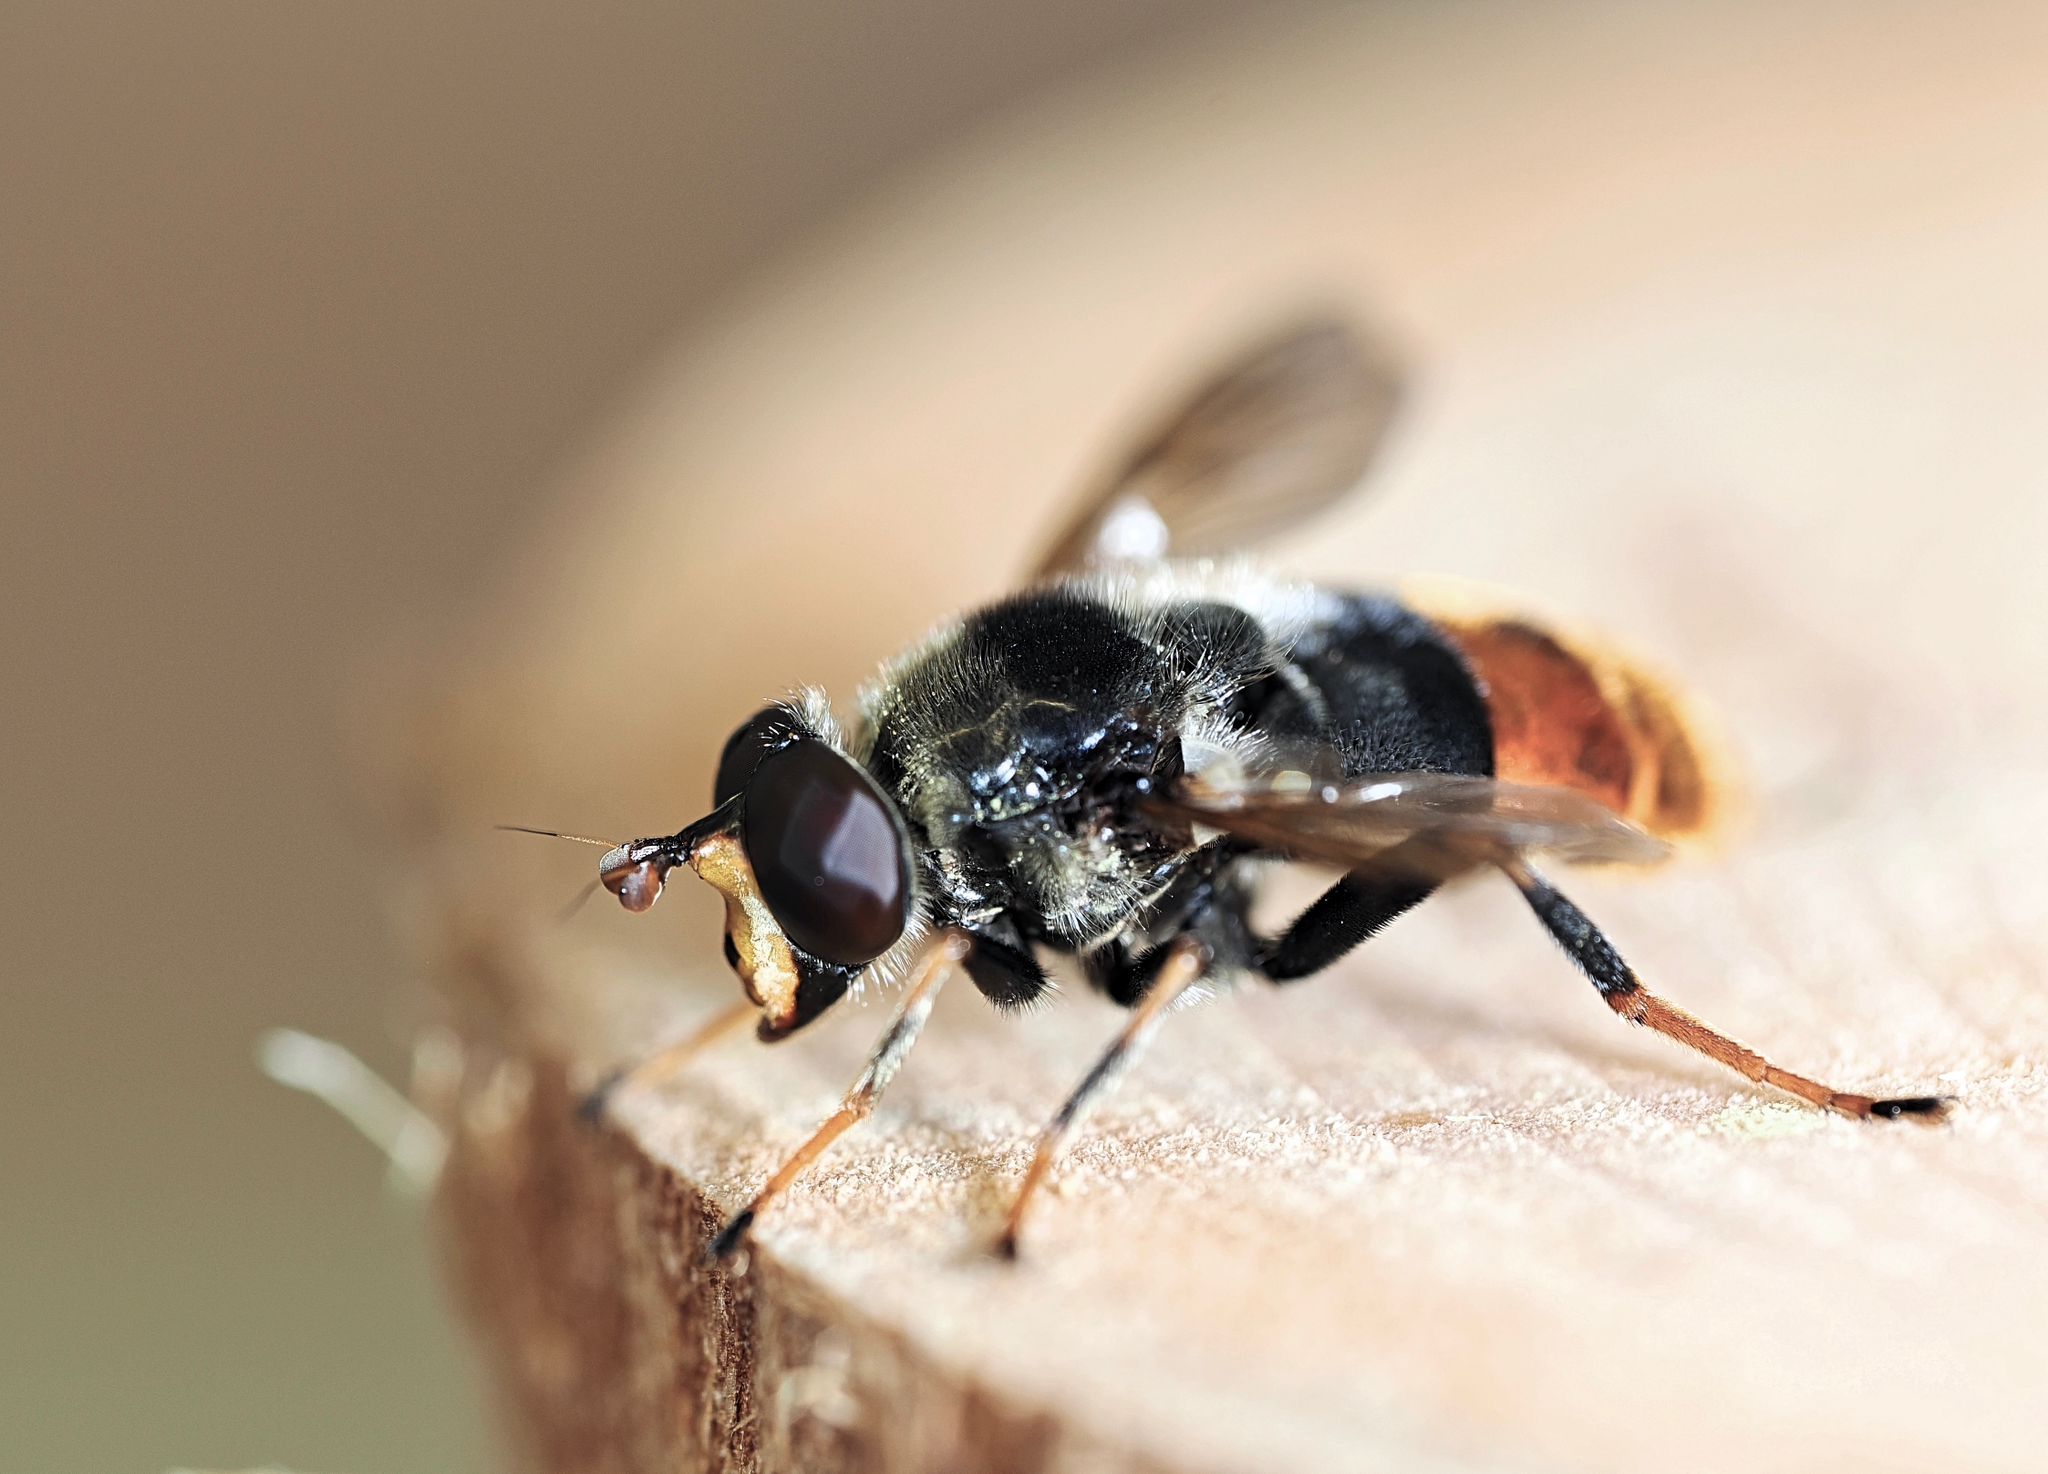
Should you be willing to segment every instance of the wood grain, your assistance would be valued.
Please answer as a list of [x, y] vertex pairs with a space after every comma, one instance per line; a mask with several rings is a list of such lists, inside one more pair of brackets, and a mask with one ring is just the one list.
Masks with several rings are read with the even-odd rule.
[[[394, 748], [394, 810], [414, 844], [422, 926], [460, 1064], [421, 1086], [456, 1131], [443, 1204], [452, 1264], [525, 1463], [550, 1470], [2031, 1470], [2048, 1410], [2048, 898], [2038, 852], [2048, 821], [2043, 371], [2048, 369], [2048, 129], [2039, 28], [2025, 8], [1871, 12], [1854, 26], [1735, 4], [1681, 15], [1529, 8], [1476, 27], [1444, 11], [1348, 18], [1168, 59], [963, 149], [780, 265], [680, 350], [573, 485], [562, 516]], [[1079, 1143], [1013, 1268], [983, 1255], [1041, 1124], [1120, 1020], [1080, 989], [1017, 1021], [954, 989], [881, 1109], [767, 1217], [744, 1266], [702, 1269], [705, 1239], [831, 1107], [886, 1014], [854, 1005], [787, 1045], [732, 1044], [595, 1131], [572, 1120], [576, 1093], [727, 1002], [711, 898], [678, 891], [649, 919], [594, 908], [558, 929], [546, 919], [584, 878], [582, 852], [484, 834], [490, 820], [661, 832], [697, 816], [721, 737], [766, 693], [814, 679], [840, 693], [932, 618], [1003, 588], [1089, 463], [1210, 350], [1311, 293], [1371, 308], [1408, 342], [1425, 386], [1377, 494], [1275, 555], [1300, 572], [1360, 585], [1425, 567], [1513, 585], [1692, 674], [1755, 774], [1754, 822], [1725, 852], [1636, 883], [1584, 875], [1567, 886], [1661, 994], [1790, 1066], [1851, 1089], [1952, 1092], [1963, 1109], [1940, 1130], [1824, 1119], [1618, 1023], [1499, 883], [1435, 901], [1325, 980], [1181, 1013]]]

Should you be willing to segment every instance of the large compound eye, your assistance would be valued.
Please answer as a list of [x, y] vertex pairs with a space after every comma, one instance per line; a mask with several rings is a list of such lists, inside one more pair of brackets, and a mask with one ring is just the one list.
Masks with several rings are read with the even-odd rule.
[[743, 839], [763, 900], [792, 943], [818, 959], [844, 966], [860, 966], [889, 950], [905, 930], [910, 889], [906, 840], [889, 802], [862, 770], [819, 740], [801, 740], [775, 750], [760, 762], [747, 784]]
[[770, 706], [757, 713], [733, 733], [723, 749], [715, 778], [714, 804], [721, 805], [744, 788], [758, 766], [769, 752], [791, 740], [797, 731], [788, 712], [782, 707]]

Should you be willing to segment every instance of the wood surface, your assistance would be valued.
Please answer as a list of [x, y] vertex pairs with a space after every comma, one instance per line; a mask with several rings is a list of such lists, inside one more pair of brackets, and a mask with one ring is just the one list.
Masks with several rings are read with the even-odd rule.
[[[1118, 75], [953, 152], [772, 268], [663, 364], [566, 488], [560, 521], [419, 691], [386, 766], [447, 1041], [420, 1094], [455, 1130], [442, 1204], [452, 1276], [477, 1328], [517, 1462], [550, 1470], [2029, 1471], [2048, 1427], [2048, 895], [2039, 854], [2048, 825], [2047, 547], [2048, 109], [2040, 23], [2030, 9], [1723, 7], [1389, 11], [1243, 34]], [[1852, 1089], [1955, 1094], [1956, 1118], [1935, 1130], [1830, 1120], [1618, 1023], [1499, 881], [1442, 897], [1315, 983], [1242, 993], [1181, 1014], [1080, 1139], [1013, 1267], [984, 1255], [1040, 1126], [1121, 1019], [1080, 987], [1019, 1020], [954, 987], [880, 1110], [771, 1213], [743, 1265], [704, 1269], [705, 1240], [835, 1103], [885, 1019], [885, 1003], [849, 1004], [788, 1044], [732, 1043], [595, 1130], [572, 1118], [577, 1093], [738, 996], [718, 956], [715, 900], [684, 876], [648, 918], [598, 905], [555, 925], [595, 853], [487, 831], [497, 821], [627, 836], [673, 830], [704, 807], [716, 746], [765, 694], [818, 681], [839, 696], [933, 619], [1002, 590], [1048, 532], [1061, 499], [1210, 354], [1308, 299], [1373, 314], [1406, 345], [1419, 385], [1374, 496], [1272, 552], [1285, 569], [1364, 586], [1427, 570], [1509, 585], [1676, 668], [1715, 707], [1753, 783], [1749, 822], [1722, 851], [1643, 878], [1559, 877], [1658, 991], [1786, 1064]]]

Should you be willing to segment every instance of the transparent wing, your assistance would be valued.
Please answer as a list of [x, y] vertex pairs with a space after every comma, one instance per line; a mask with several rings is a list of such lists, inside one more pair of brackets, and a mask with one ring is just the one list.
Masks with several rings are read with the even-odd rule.
[[1399, 376], [1391, 355], [1335, 320], [1315, 318], [1259, 343], [1201, 386], [1177, 411], [1155, 424], [1107, 479], [1091, 489], [1033, 569], [1039, 578], [1107, 562], [1210, 555], [1238, 550], [1324, 510], [1360, 483], [1391, 421], [1399, 396]]
[[1582, 794], [1562, 788], [1520, 785], [1464, 775], [1410, 773], [1321, 782], [1300, 771], [1267, 772], [1220, 787], [1192, 781], [1147, 802], [1155, 819], [1219, 831], [1276, 856], [1394, 878], [1439, 881], [1531, 854], [1571, 863], [1650, 864], [1665, 857], [1669, 846]]

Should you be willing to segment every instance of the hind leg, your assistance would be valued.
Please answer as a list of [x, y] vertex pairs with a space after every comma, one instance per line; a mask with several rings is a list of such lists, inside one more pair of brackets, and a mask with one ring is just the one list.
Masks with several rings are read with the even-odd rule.
[[1753, 1080], [1785, 1091], [1818, 1106], [1852, 1118], [1941, 1117], [1950, 1103], [1944, 1098], [1931, 1096], [1883, 1099], [1836, 1090], [1813, 1079], [1785, 1070], [1649, 992], [1592, 921], [1524, 862], [1512, 861], [1502, 867], [1555, 940], [1616, 1013], [1629, 1022], [1655, 1030]]
[[1164, 956], [1120, 1032], [1040, 1134], [1033, 1156], [994, 1250], [1002, 1258], [1015, 1260], [1024, 1220], [1039, 1191], [1046, 1185], [1071, 1135], [1089, 1111], [1109, 1092], [1148, 1042], [1172, 1005], [1205, 975], [1210, 959], [1203, 943], [1185, 936], [1158, 950]]

